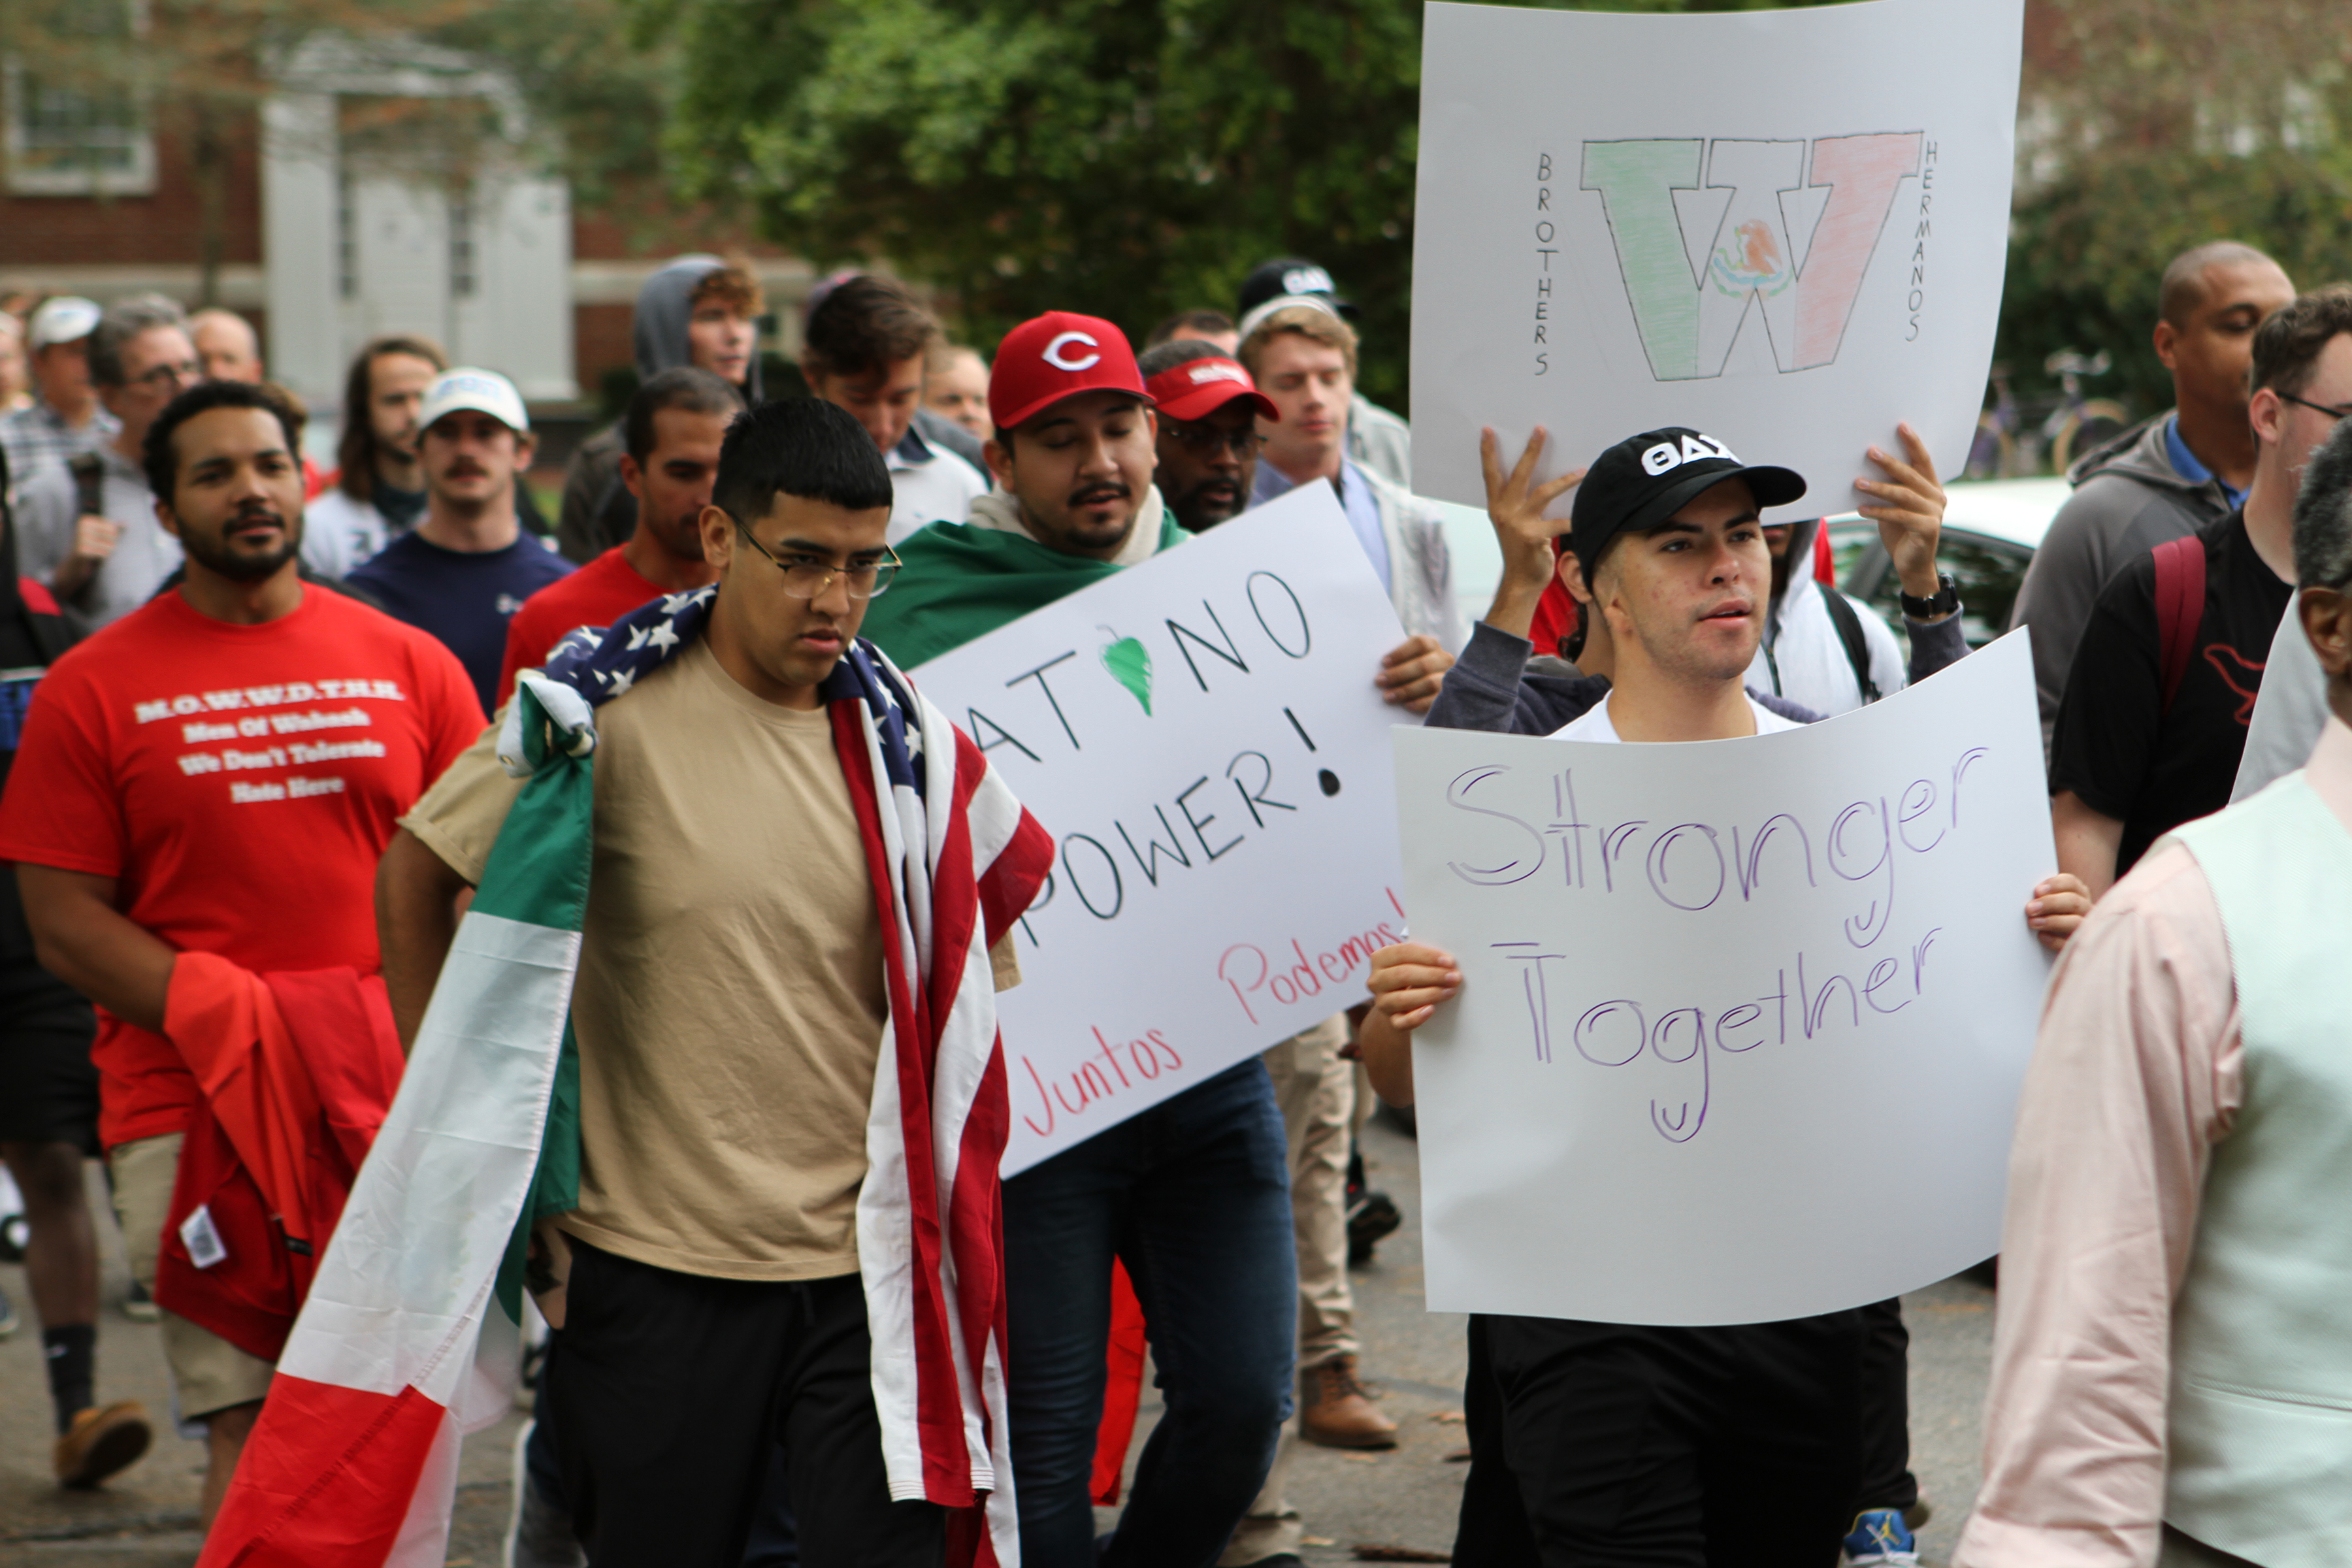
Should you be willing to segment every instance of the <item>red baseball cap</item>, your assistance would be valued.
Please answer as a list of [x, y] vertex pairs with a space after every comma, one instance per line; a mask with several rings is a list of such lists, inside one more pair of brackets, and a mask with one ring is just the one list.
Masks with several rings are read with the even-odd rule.
[[1148, 404], [1150, 400], [1127, 338], [1116, 325], [1100, 318], [1054, 310], [1014, 327], [1003, 339], [991, 368], [989, 401], [992, 422], [1000, 429], [1016, 427], [1055, 402], [1085, 391], [1125, 392]]
[[1248, 371], [1234, 360], [1222, 356], [1206, 356], [1176, 364], [1149, 379], [1145, 388], [1161, 413], [1179, 421], [1194, 421], [1236, 399], [1246, 399], [1255, 413], [1269, 420], [1280, 420], [1280, 412], [1271, 400], [1256, 389]]

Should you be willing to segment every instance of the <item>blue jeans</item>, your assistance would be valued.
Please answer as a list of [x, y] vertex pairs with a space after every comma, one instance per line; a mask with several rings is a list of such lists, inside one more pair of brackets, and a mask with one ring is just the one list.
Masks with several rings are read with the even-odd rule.
[[1105, 1390], [1112, 1257], [1124, 1261], [1143, 1310], [1165, 1413], [1144, 1449], [1118, 1531], [1098, 1561], [1112, 1567], [1203, 1568], [1213, 1563], [1265, 1480], [1291, 1399], [1298, 1309], [1284, 1130], [1265, 1067], [1254, 1058], [1003, 1183], [1010, 1328], [1008, 1368], [1011, 1438], [1024, 1559], [1029, 1568], [1093, 1568], [1097, 1562], [1088, 1483]]

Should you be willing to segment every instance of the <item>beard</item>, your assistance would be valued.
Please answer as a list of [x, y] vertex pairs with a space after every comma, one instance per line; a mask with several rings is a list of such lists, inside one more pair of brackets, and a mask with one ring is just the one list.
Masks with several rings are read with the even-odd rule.
[[664, 550], [675, 559], [698, 562], [705, 559], [700, 529], [701, 507], [698, 506], [664, 524], [655, 524], [655, 531]]
[[279, 545], [264, 552], [236, 549], [228, 543], [226, 528], [220, 533], [202, 533], [184, 529], [182, 541], [184, 554], [214, 574], [234, 582], [250, 584], [274, 575], [299, 553], [302, 530], [299, 520], [284, 530]]
[[1200, 531], [1239, 515], [1247, 507], [1247, 491], [1238, 481], [1221, 478], [1200, 481], [1178, 498], [1167, 498], [1170, 508], [1177, 513], [1180, 522], [1194, 531]]

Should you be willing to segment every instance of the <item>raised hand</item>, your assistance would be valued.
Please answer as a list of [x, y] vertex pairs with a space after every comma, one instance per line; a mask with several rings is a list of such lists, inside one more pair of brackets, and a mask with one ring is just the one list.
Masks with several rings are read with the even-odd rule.
[[1927, 449], [1914, 427], [1906, 422], [1897, 426], [1908, 461], [1898, 459], [1874, 445], [1867, 457], [1889, 476], [1886, 480], [1857, 479], [1853, 488], [1875, 502], [1858, 507], [1859, 513], [1879, 523], [1881, 537], [1905, 593], [1918, 598], [1932, 597], [1937, 591], [1937, 548], [1948, 499]]

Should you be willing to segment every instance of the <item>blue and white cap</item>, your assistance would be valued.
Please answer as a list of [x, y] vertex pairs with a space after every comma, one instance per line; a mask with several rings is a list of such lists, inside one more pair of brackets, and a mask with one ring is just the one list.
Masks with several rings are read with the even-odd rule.
[[428, 386], [419, 416], [419, 429], [427, 429], [447, 414], [461, 410], [478, 411], [498, 419], [518, 433], [527, 433], [531, 429], [524, 403], [511, 381], [496, 372], [472, 367], [458, 367], [443, 373]]

